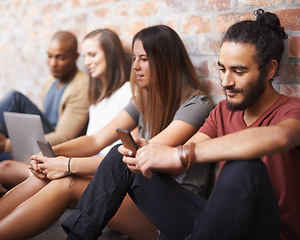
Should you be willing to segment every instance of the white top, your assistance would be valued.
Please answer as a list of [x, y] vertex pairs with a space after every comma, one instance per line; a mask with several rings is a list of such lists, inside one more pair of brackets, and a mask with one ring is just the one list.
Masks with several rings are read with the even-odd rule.
[[[89, 121], [86, 135], [91, 135], [101, 129], [117, 116], [125, 106], [127, 106], [131, 99], [132, 95], [130, 87], [130, 82], [126, 82], [122, 87], [115, 92], [108, 98], [104, 99], [95, 105], [91, 105], [89, 109]], [[120, 142], [120, 139], [118, 141], [109, 146], [105, 148], [99, 153], [96, 155], [106, 155], [109, 151], [111, 147]]]

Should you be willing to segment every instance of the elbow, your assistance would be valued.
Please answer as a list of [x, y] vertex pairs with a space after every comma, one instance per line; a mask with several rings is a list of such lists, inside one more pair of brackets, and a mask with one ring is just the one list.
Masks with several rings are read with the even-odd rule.
[[276, 137], [276, 141], [278, 148], [279, 152], [287, 151], [288, 150], [294, 147], [294, 142], [291, 136], [288, 134], [284, 132], [280, 134], [279, 134], [277, 138]]

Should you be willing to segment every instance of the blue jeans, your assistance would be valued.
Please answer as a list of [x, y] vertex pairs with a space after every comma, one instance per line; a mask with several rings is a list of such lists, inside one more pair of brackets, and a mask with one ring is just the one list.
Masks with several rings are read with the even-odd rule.
[[99, 166], [96, 173], [80, 199], [74, 212], [62, 225], [68, 235], [68, 239], [97, 239], [101, 234], [103, 229], [116, 212], [127, 192], [135, 203], [143, 212], [160, 230], [160, 239], [201, 239], [205, 240], [218, 239], [280, 239], [280, 226], [279, 211], [276, 197], [265, 166], [261, 160], [235, 161], [227, 162], [223, 168], [208, 200], [201, 198], [183, 187], [172, 178], [164, 174], [153, 172], [153, 177], [149, 179], [140, 174], [133, 174], [122, 161], [122, 155], [118, 153], [116, 145], [108, 154]]
[[[4, 111], [10, 112], [23, 113], [40, 115], [41, 117], [42, 124], [44, 131], [44, 133], [48, 133], [54, 131], [55, 127], [50, 123], [46, 115], [33, 103], [25, 96], [19, 92], [15, 91], [11, 91], [5, 95], [0, 101], [0, 124], [1, 126], [0, 131], [4, 136], [8, 138], [8, 134], [3, 114]], [[0, 160], [11, 159], [7, 153], [1, 153], [0, 156]]]

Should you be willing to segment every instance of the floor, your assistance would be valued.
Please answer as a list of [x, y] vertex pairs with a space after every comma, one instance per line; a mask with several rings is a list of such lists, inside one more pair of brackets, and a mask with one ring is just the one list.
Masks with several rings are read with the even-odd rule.
[[[70, 214], [72, 210], [68, 209], [54, 225], [44, 232], [32, 238], [29, 239], [32, 240], [65, 240], [67, 236], [66, 234], [60, 225]], [[107, 227], [107, 228], [104, 229], [103, 234], [98, 240], [130, 240], [128, 237], [121, 234], [112, 230]]]

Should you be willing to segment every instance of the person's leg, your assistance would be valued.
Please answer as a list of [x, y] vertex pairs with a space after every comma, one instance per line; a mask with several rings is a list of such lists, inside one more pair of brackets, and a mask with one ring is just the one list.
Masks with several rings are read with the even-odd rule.
[[[0, 224], [0, 240], [13, 239], [26, 239], [36, 235], [45, 230], [58, 220], [64, 211], [70, 206], [75, 205], [77, 201], [90, 181], [90, 177], [85, 178], [81, 177], [74, 177], [70, 188], [69, 185], [70, 177], [54, 180], [50, 182], [39, 191], [27, 184], [36, 177], [31, 177], [24, 182], [17, 186], [19, 191], [13, 191], [17, 189], [11, 190], [5, 197], [13, 202], [15, 196], [20, 200], [13, 204], [5, 203], [9, 208], [9, 215], [6, 211], [7, 216], [1, 219]], [[2, 202], [0, 198], [0, 214], [2, 214]], [[22, 192], [24, 196], [20, 197], [15, 195], [22, 195]], [[30, 191], [29, 195], [26, 190]], [[14, 195], [10, 197], [10, 193]]]
[[114, 230], [122, 233], [126, 235], [131, 239], [140, 240], [156, 240], [158, 236], [158, 232], [157, 228], [138, 208], [132, 200], [127, 194], [117, 212], [114, 216], [108, 223], [108, 227]]
[[222, 169], [210, 197], [209, 197], [205, 211], [196, 219], [193, 230], [188, 239], [242, 239], [280, 239], [280, 224], [278, 204], [266, 167], [261, 160], [251, 160], [247, 161], [243, 161], [237, 161], [227, 162]]
[[180, 186], [176, 181], [168, 176], [161, 174], [153, 173], [153, 177], [149, 179], [140, 174], [133, 174], [122, 161], [122, 155], [117, 152], [118, 146], [114, 146], [108, 154], [100, 164], [96, 173], [78, 203], [76, 209], [66, 221], [62, 225], [68, 234], [68, 239], [95, 239], [101, 235], [103, 229], [118, 210], [127, 192], [137, 205], [168, 239], [182, 239], [190, 233], [192, 229], [194, 219], [203, 211], [206, 201]]
[[44, 133], [48, 133], [54, 131], [54, 127], [49, 121], [44, 113], [33, 103], [25, 96], [19, 92], [15, 91], [12, 91], [8, 93], [0, 100], [0, 126], [1, 124], [0, 133], [1, 133], [7, 137], [8, 137], [8, 135], [7, 131], [3, 114], [6, 111], [11, 112], [24, 113], [40, 115], [44, 131]]
[[22, 162], [10, 160], [6, 160], [1, 162], [0, 163], [0, 183], [4, 188], [9, 190], [25, 180], [26, 179], [31, 176], [31, 174], [28, 168], [28, 164]]
[[4, 218], [6, 216], [11, 212], [23, 202], [35, 194], [41, 189], [45, 186], [46, 186], [48, 182], [46, 181], [41, 180], [33, 176], [31, 176], [23, 182], [11, 190], [6, 193], [1, 199], [0, 197], [0, 220]]

